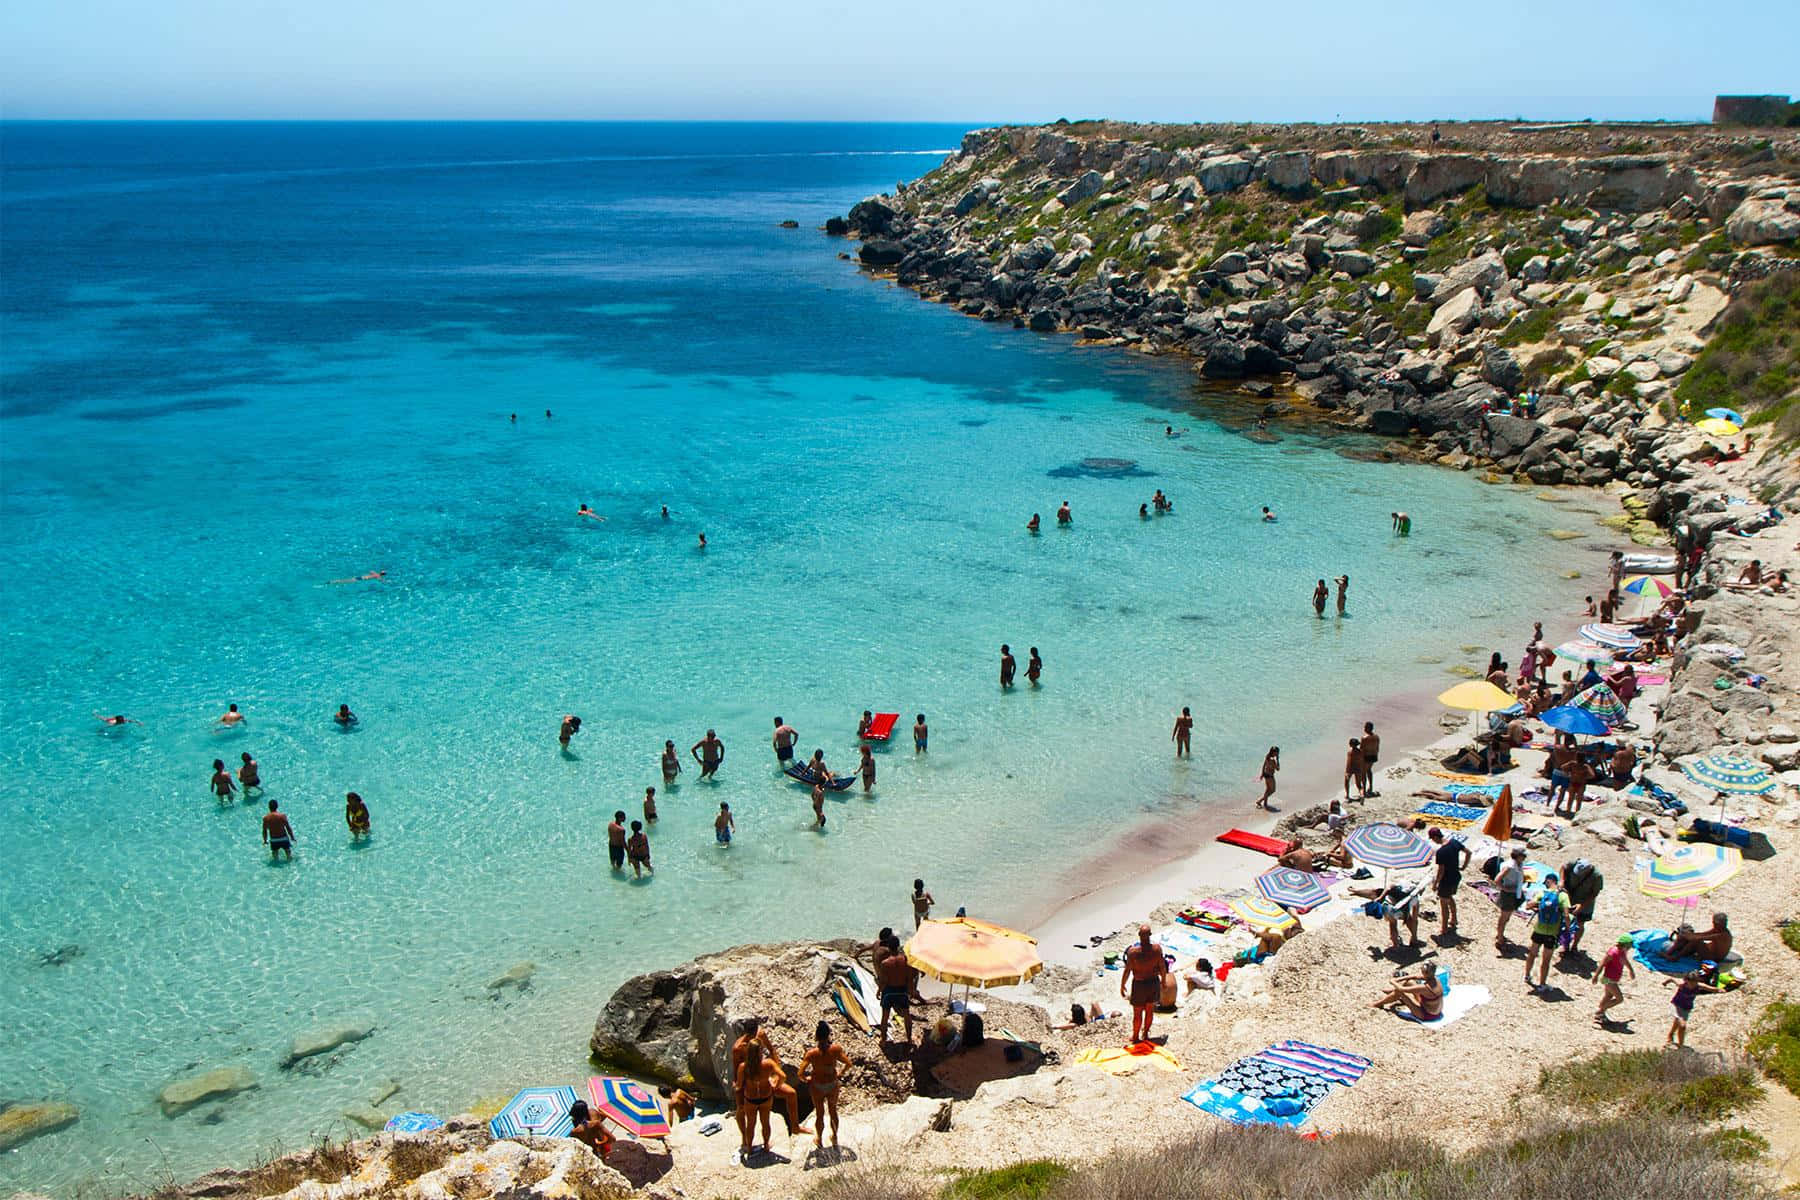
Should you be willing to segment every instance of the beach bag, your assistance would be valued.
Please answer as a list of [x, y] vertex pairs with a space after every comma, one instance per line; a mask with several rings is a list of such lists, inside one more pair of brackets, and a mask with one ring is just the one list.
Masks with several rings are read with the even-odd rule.
[[971, 1048], [981, 1046], [985, 1039], [983, 1019], [980, 1014], [971, 1011], [964, 1014], [962, 1033], [962, 1041], [965, 1048]]

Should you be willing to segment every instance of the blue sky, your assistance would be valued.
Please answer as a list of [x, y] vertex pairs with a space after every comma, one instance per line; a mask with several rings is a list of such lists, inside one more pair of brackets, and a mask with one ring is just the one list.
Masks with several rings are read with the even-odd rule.
[[1411, 0], [1265, 3], [1145, 0], [916, 0], [910, 3], [795, 0], [756, 4], [709, 0], [115, 0], [16, 0], [0, 5], [0, 102], [9, 118], [772, 119], [1038, 121], [1058, 118], [1332, 120], [1496, 117], [1706, 118], [1715, 92], [1800, 91], [1796, 2], [1508, 0], [1478, 4]]

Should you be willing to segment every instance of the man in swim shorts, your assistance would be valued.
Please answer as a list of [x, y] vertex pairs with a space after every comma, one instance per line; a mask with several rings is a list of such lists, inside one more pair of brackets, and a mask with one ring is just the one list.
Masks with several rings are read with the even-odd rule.
[[915, 746], [915, 754], [927, 752], [928, 736], [928, 729], [925, 714], [919, 713], [917, 717], [913, 731]]
[[701, 765], [700, 779], [704, 780], [713, 777], [724, 759], [724, 746], [713, 729], [708, 729], [704, 738], [690, 747], [690, 753]]
[[1059, 525], [1068, 525], [1072, 523], [1072, 515], [1069, 502], [1065, 500], [1060, 506], [1056, 513], [1057, 520]]
[[221, 726], [228, 727], [237, 726], [245, 720], [236, 703], [230, 703], [226, 713], [222, 714], [217, 723]]
[[902, 1015], [906, 1041], [910, 1046], [913, 1036], [911, 1008], [912, 969], [900, 947], [897, 936], [890, 934], [884, 943], [883, 953], [878, 954], [877, 977], [881, 990], [880, 994], [881, 1010], [880, 1018], [882, 1043], [889, 1043], [889, 1025], [892, 1012], [897, 1011]]
[[1376, 796], [1380, 794], [1373, 789], [1373, 774], [1379, 757], [1380, 739], [1375, 730], [1372, 722], [1365, 722], [1363, 735], [1360, 740], [1364, 763], [1363, 790], [1367, 796]]
[[1012, 687], [1016, 668], [1016, 661], [1011, 653], [1009, 644], [1003, 644], [1001, 648], [1000, 667], [1000, 685], [1003, 689]]
[[735, 822], [728, 803], [721, 801], [719, 814], [715, 819], [715, 833], [716, 841], [722, 845], [730, 845], [735, 828]]
[[773, 745], [779, 764], [784, 766], [792, 762], [794, 755], [794, 749], [797, 739], [797, 730], [786, 724], [781, 716], [777, 715], [774, 719]]
[[1151, 939], [1151, 928], [1141, 924], [1138, 931], [1139, 941], [1125, 951], [1120, 990], [1121, 997], [1128, 997], [1133, 1009], [1132, 1044], [1147, 1040], [1150, 1034], [1156, 1004], [1161, 1000], [1163, 978], [1167, 973], [1167, 965], [1162, 947]]
[[271, 799], [268, 803], [268, 813], [262, 818], [262, 837], [264, 842], [270, 849], [272, 860], [284, 853], [291, 862], [294, 833], [288, 818], [278, 810], [278, 801]]
[[613, 870], [617, 871], [622, 870], [625, 864], [625, 855], [627, 836], [625, 825], [626, 815], [622, 809], [614, 812], [613, 821], [607, 826], [609, 858]]

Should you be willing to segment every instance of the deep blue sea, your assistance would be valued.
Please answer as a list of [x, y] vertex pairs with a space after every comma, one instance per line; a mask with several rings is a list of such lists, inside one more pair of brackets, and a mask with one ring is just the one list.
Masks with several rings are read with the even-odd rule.
[[[1594, 531], [1589, 515], [1447, 471], [1358, 461], [1355, 442], [1242, 437], [1245, 407], [1200, 396], [1188, 367], [982, 324], [861, 275], [816, 228], [859, 198], [934, 167], [963, 131], [947, 126], [491, 124], [9, 124], [0, 129], [0, 554], [0, 1098], [72, 1100], [81, 1122], [0, 1157], [0, 1187], [88, 1194], [144, 1186], [352, 1130], [342, 1113], [397, 1081], [387, 1107], [456, 1112], [525, 1084], [580, 1080], [592, 1018], [625, 975], [739, 941], [856, 934], [904, 921], [911, 878], [923, 875], [943, 907], [1024, 922], [1100, 875], [1115, 839], [1148, 821], [1203, 839], [1248, 811], [1262, 749], [1331, 743], [1360, 725], [1359, 705], [1521, 640], [1568, 570], [1593, 569], [1598, 540], [1556, 541], [1552, 527]], [[775, 772], [767, 738], [778, 713], [845, 770], [863, 708], [904, 714], [873, 791], [834, 796], [816, 832], [806, 794]], [[685, 751], [713, 726], [728, 748], [716, 783], [685, 775], [661, 797], [651, 877], [630, 882], [607, 869], [604, 826], [615, 807], [637, 817], [665, 738]], [[260, 799], [221, 806], [208, 793], [211, 762], [250, 753], [298, 831], [298, 854], [272, 866], [258, 839]], [[165, 1081], [230, 1064], [252, 1070], [256, 1089], [170, 1119], [154, 1103]], [[371, 1038], [300, 1071], [277, 1065], [293, 1034], [355, 1016], [375, 1022]], [[1043, 687], [997, 688], [1000, 643], [1042, 651]], [[1307, 603], [1314, 579], [1351, 575], [1349, 616], [1316, 620]], [[1192, 762], [1171, 760], [1169, 722], [1183, 703], [1199, 716]], [[368, 799], [375, 835], [353, 845], [342, 816], [348, 789]], [[525, 991], [485, 986], [523, 959], [537, 964]], [[721, 801], [738, 815], [734, 845], [712, 837]], [[1174, 515], [1140, 521], [1137, 507], [1162, 488]], [[555, 740], [564, 713], [585, 718], [567, 755]], [[924, 711], [930, 752], [915, 756], [906, 732]], [[1125, 474], [1081, 469], [1095, 456], [1132, 461]], [[1411, 539], [1391, 535], [1394, 508], [1414, 515]], [[341, 702], [361, 716], [350, 734], [329, 719]], [[233, 702], [249, 719], [228, 732], [214, 721]], [[108, 730], [95, 711], [142, 722]]]

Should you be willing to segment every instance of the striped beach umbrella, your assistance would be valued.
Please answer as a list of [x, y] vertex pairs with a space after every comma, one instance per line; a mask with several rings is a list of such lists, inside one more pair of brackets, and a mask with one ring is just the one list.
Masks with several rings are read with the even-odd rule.
[[1299, 909], [1315, 908], [1329, 899], [1329, 893], [1314, 873], [1289, 867], [1280, 867], [1263, 873], [1256, 878], [1255, 885], [1260, 895], [1277, 905]]
[[669, 1119], [657, 1096], [636, 1081], [624, 1077], [598, 1076], [588, 1078], [587, 1087], [592, 1108], [640, 1139], [667, 1138], [671, 1129]]
[[1673, 593], [1674, 589], [1670, 584], [1656, 577], [1647, 575], [1638, 575], [1623, 580], [1620, 591], [1635, 595], [1642, 595], [1649, 591], [1654, 591], [1659, 598], [1666, 598]]
[[1432, 848], [1426, 840], [1393, 823], [1376, 823], [1358, 826], [1347, 835], [1344, 844], [1354, 859], [1367, 866], [1388, 869], [1404, 869], [1424, 866], [1432, 860]]
[[567, 1137], [573, 1128], [569, 1113], [570, 1108], [579, 1098], [575, 1089], [569, 1086], [527, 1087], [518, 1092], [489, 1123], [494, 1138], [513, 1138], [529, 1136]]
[[1245, 896], [1229, 900], [1228, 905], [1232, 911], [1253, 928], [1279, 929], [1294, 923], [1294, 918], [1279, 904], [1260, 896]]
[[1553, 652], [1556, 657], [1578, 663], [1592, 662], [1598, 665], [1611, 665], [1613, 658], [1613, 651], [1605, 646], [1587, 639], [1575, 639], [1557, 646]]
[[1682, 764], [1682, 770], [1689, 778], [1702, 785], [1722, 793], [1765, 794], [1775, 789], [1776, 783], [1761, 764], [1741, 755], [1729, 754], [1716, 754]]
[[386, 1131], [401, 1133], [411, 1133], [426, 1132], [442, 1128], [446, 1122], [434, 1115], [420, 1112], [404, 1112], [391, 1117], [385, 1124]]
[[1684, 843], [1638, 869], [1639, 890], [1650, 897], [1672, 900], [1685, 899], [1707, 894], [1734, 876], [1742, 866], [1742, 854], [1737, 848], [1701, 843]]
[[1582, 625], [1579, 630], [1579, 637], [1614, 650], [1636, 650], [1643, 642], [1625, 625], [1592, 623]]
[[1043, 970], [1035, 939], [1019, 931], [970, 918], [953, 918], [945, 920], [925, 920], [905, 946], [906, 957], [911, 966], [942, 982], [984, 988], [1021, 984]]
[[1615, 727], [1627, 721], [1627, 708], [1610, 686], [1601, 681], [1575, 696], [1570, 702], [1570, 706], [1590, 713], [1604, 721], [1607, 725]]

